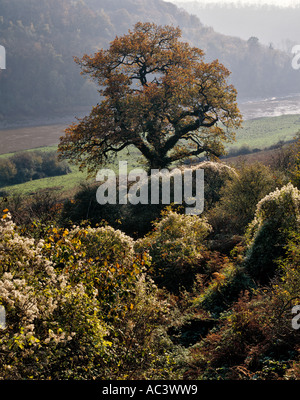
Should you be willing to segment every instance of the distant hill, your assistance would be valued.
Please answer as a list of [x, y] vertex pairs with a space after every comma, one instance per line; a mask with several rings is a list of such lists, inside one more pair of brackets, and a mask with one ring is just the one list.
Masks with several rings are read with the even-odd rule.
[[280, 7], [275, 5], [265, 4], [258, 5], [230, 3], [216, 3], [212, 2], [208, 3], [192, 0], [184, 2], [180, 0], [172, 0], [175, 4], [200, 18], [201, 22], [207, 26], [211, 26], [217, 31], [226, 35], [237, 36], [243, 39], [247, 40], [252, 36], [256, 36], [260, 42], [266, 45], [272, 44], [273, 47], [289, 52], [294, 44], [299, 44], [300, 38], [300, 4], [293, 7]]
[[75, 113], [81, 107], [93, 104], [98, 101], [98, 94], [94, 85], [80, 75], [80, 70], [73, 60], [73, 56], [81, 56], [85, 53], [92, 53], [105, 46], [116, 36], [124, 33], [139, 21], [152, 21], [158, 24], [170, 24], [181, 27], [184, 39], [205, 50], [207, 61], [217, 58], [232, 71], [232, 81], [238, 90], [240, 98], [265, 97], [300, 92], [299, 72], [292, 69], [291, 58], [285, 53], [263, 46], [253, 38], [249, 41], [216, 33], [212, 28], [204, 26], [199, 19], [171, 3], [159, 0], [0, 0], [0, 44], [6, 48], [7, 70], [0, 70], [0, 121], [12, 121], [26, 117], [48, 116], [56, 114]]

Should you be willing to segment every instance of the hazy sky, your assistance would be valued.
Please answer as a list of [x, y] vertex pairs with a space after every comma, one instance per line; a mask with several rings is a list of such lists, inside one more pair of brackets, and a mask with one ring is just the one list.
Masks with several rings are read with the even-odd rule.
[[[204, 3], [232, 3], [253, 4], [272, 4], [280, 6], [286, 6], [300, 4], [300, 0], [193, 0], [194, 1]], [[191, 0], [168, 0], [175, 3], [185, 2], [188, 2], [193, 1]]]

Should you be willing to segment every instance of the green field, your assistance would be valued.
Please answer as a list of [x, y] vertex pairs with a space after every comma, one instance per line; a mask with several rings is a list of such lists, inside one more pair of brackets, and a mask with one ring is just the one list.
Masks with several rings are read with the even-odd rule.
[[[263, 149], [277, 143], [281, 140], [286, 141], [293, 139], [295, 135], [300, 129], [300, 115], [285, 115], [283, 116], [268, 118], [261, 118], [245, 121], [242, 128], [238, 129], [236, 133], [236, 141], [227, 146], [227, 150], [239, 148], [243, 146], [247, 146], [251, 149], [258, 148]], [[77, 167], [72, 167], [72, 172], [67, 175], [47, 178], [31, 181], [22, 184], [1, 188], [11, 194], [15, 193], [30, 194], [42, 189], [54, 189], [60, 192], [70, 192], [80, 185], [80, 183], [87, 182], [87, 174], [79, 171]], [[128, 160], [129, 170], [139, 165], [139, 155], [138, 150], [130, 149], [130, 153], [126, 150], [120, 153], [118, 159], [109, 167], [118, 172], [118, 160]], [[49, 151], [57, 149], [56, 145], [35, 148], [33, 149], [25, 149], [28, 151], [38, 150], [45, 151]], [[1, 154], [1, 158], [9, 157], [13, 153]], [[96, 179], [90, 179], [91, 183]]]
[[[82, 183], [95, 182], [95, 178], [89, 178], [87, 172], [82, 172], [75, 166], [71, 166], [71, 172], [66, 175], [51, 177], [29, 181], [21, 184], [13, 185], [2, 188], [1, 189], [10, 194], [31, 194], [41, 190], [50, 189], [66, 193], [71, 192]], [[129, 154], [127, 150], [123, 150], [116, 161], [108, 167], [114, 170], [118, 174], [119, 168], [118, 159], [124, 161], [128, 160], [128, 168], [129, 170], [139, 166], [138, 162], [139, 158], [138, 150], [131, 149]], [[57, 146], [49, 146], [49, 147], [27, 150], [25, 151], [32, 151], [36, 150], [41, 151], [52, 151], [57, 149]], [[12, 153], [0, 155], [0, 158], [7, 158], [12, 156]], [[95, 171], [95, 177], [97, 172]]]
[[282, 140], [287, 141], [293, 139], [295, 135], [300, 129], [300, 115], [285, 115], [269, 118], [259, 118], [246, 121], [243, 123], [243, 127], [237, 130], [236, 135], [236, 142], [227, 147], [232, 148], [237, 148], [246, 145], [253, 149], [256, 148], [262, 149], [275, 144]]

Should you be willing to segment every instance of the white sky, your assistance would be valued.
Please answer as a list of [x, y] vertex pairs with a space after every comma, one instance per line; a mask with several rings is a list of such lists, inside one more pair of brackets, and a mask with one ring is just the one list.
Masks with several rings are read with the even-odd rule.
[[264, 4], [271, 4], [281, 6], [287, 6], [300, 4], [300, 0], [167, 0], [175, 3], [188, 2], [195, 1], [201, 3], [231, 3], [252, 4], [261, 5]]

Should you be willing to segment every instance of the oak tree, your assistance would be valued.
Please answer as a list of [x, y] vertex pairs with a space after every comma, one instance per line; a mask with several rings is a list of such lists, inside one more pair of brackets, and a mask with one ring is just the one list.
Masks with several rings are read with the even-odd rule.
[[241, 124], [241, 117], [236, 101], [236, 90], [228, 81], [230, 72], [216, 60], [211, 62], [205, 62], [203, 51], [180, 40], [181, 29], [170, 26], [158, 26], [153, 23], [137, 23], [132, 31], [112, 41], [108, 49], [102, 49], [92, 56], [87, 55], [75, 60], [82, 68], [82, 74], [87, 74], [99, 84], [100, 101], [92, 110], [90, 114], [67, 128], [59, 146], [61, 157], [67, 159], [83, 168], [87, 167], [90, 172], [106, 164], [123, 149], [133, 146], [138, 149], [145, 158], [149, 168], [162, 168], [191, 156], [205, 155], [218, 157], [224, 150], [224, 142], [234, 140], [234, 130]]

